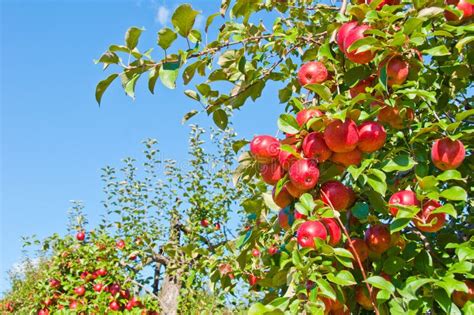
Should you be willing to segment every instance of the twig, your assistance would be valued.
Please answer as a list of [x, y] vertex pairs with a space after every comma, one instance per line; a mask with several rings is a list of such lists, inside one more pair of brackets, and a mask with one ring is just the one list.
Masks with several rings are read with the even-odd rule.
[[[338, 211], [336, 216], [335, 217], [338, 223], [339, 224], [348, 240], [349, 247], [351, 248], [354, 255], [361, 271], [364, 281], [368, 290], [371, 303], [374, 309], [375, 315], [379, 315], [380, 313], [377, 307], [376, 302], [374, 298], [372, 287], [370, 285], [367, 281], [367, 277], [364, 266], [363, 265], [361, 259], [352, 243], [352, 240], [346, 228], [340, 219]], [[321, 191], [321, 192], [329, 203], [330, 208], [334, 211], [336, 211], [327, 195], [324, 191]]]
[[430, 242], [426, 236], [420, 231], [415, 228], [413, 228], [409, 227], [408, 230], [412, 232], [419, 237], [421, 241], [422, 241], [424, 246], [433, 258], [441, 264], [441, 265], [446, 266], [442, 260], [437, 256]]

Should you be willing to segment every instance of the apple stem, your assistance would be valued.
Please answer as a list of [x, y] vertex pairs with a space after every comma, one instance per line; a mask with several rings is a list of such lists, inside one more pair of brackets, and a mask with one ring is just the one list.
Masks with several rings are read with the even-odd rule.
[[345, 236], [347, 237], [349, 246], [352, 250], [353, 255], [354, 255], [361, 272], [363, 278], [369, 293], [371, 303], [374, 309], [375, 315], [379, 315], [380, 313], [377, 307], [374, 295], [373, 294], [372, 286], [367, 282], [367, 276], [366, 272], [359, 255], [358, 254], [355, 247], [353, 246], [351, 238], [348, 231], [340, 219], [339, 211], [334, 208], [330, 200], [325, 192], [321, 191], [324, 196], [328, 202], [331, 209], [338, 213], [335, 217]]

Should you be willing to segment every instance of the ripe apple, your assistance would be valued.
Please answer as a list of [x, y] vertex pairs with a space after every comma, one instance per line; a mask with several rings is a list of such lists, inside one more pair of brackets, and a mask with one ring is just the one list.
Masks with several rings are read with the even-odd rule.
[[79, 296], [83, 296], [85, 293], [85, 288], [83, 285], [75, 288], [74, 289], [74, 293]]
[[253, 248], [255, 249], [252, 249], [251, 254], [253, 257], [257, 257], [260, 256], [260, 252], [257, 248]]
[[356, 287], [355, 294], [355, 298], [357, 303], [367, 310], [373, 310], [373, 307], [370, 299], [368, 290], [365, 284], [363, 285], [361, 284]]
[[[389, 200], [389, 205], [413, 206], [420, 206], [420, 202], [417, 200], [416, 195], [414, 192], [408, 190], [404, 190], [396, 193], [391, 196]], [[390, 213], [394, 216], [396, 216], [398, 212], [398, 208], [396, 207], [389, 207], [389, 209]]]
[[324, 218], [320, 221], [324, 224], [329, 235], [329, 239], [328, 243], [332, 246], [336, 246], [340, 241], [342, 236], [341, 230], [337, 222], [334, 218]]
[[71, 300], [69, 305], [69, 309], [76, 309], [78, 305], [78, 302], [75, 300]]
[[99, 276], [103, 276], [107, 275], [107, 270], [105, 268], [101, 268], [96, 271]]
[[134, 307], [133, 303], [130, 301], [128, 301], [125, 306], [125, 309], [128, 310], [132, 310]]
[[278, 216], [278, 220], [279, 224], [282, 229], [287, 230], [291, 227], [294, 221], [294, 216], [289, 207], [287, 207], [280, 210]]
[[320, 195], [321, 199], [326, 205], [331, 206], [336, 210], [341, 211], [347, 209], [351, 202], [352, 201], [351, 190], [340, 182], [335, 180], [331, 180], [324, 183], [321, 187], [320, 191]]
[[331, 156], [332, 152], [326, 144], [323, 134], [319, 132], [311, 132], [304, 138], [302, 146], [303, 152], [306, 158], [311, 158], [315, 159], [320, 163], [324, 162]]
[[133, 297], [128, 301], [131, 302], [134, 307], [140, 307], [142, 304], [140, 300], [136, 297], [135, 296]]
[[219, 222], [217, 222], [214, 227], [214, 230], [218, 231], [219, 229], [220, 231], [221, 226]]
[[49, 284], [51, 288], [58, 288], [60, 285], [60, 281], [56, 279], [52, 278], [54, 279], [50, 279], [49, 282]]
[[438, 169], [443, 170], [448, 170], [455, 169], [461, 165], [465, 157], [465, 148], [463, 144], [459, 139], [454, 141], [449, 138], [443, 138], [435, 141], [433, 144], [431, 151], [431, 158], [434, 164]]
[[113, 301], [109, 303], [109, 308], [114, 311], [119, 311], [121, 307], [120, 306], [119, 302], [115, 301]]
[[272, 195], [274, 201], [276, 205], [277, 205], [281, 208], [284, 208], [291, 204], [293, 200], [293, 196], [289, 193], [287, 188], [285, 184], [276, 196], [275, 192], [276, 194], [276, 187], [273, 188]]
[[84, 280], [88, 278], [89, 274], [89, 272], [87, 271], [85, 271], [81, 273], [80, 278]]
[[306, 220], [307, 218], [307, 216], [303, 214], [302, 214], [295, 209], [294, 212], [294, 219], [297, 220]]
[[50, 314], [48, 309], [42, 309], [40, 310], [39, 310], [37, 314], [40, 315], [48, 315]]
[[280, 142], [275, 138], [271, 136], [265, 135], [261, 135], [253, 138], [250, 144], [250, 150], [252, 154], [259, 163], [263, 164], [267, 164], [277, 159], [280, 151]]
[[43, 302], [43, 304], [47, 307], [51, 306], [53, 304], [54, 300], [50, 298], [46, 298]]
[[116, 244], [116, 246], [118, 249], [122, 249], [125, 248], [125, 244], [126, 245], [124, 240], [118, 240]]
[[355, 259], [356, 253], [359, 257], [361, 262], [365, 261], [368, 258], [369, 250], [365, 241], [361, 239], [358, 239], [352, 238], [352, 244], [355, 249], [355, 253], [349, 244], [349, 241], [346, 242], [345, 248], [351, 252]]
[[85, 232], [81, 231], [79, 231], [76, 235], [76, 239], [79, 241], [83, 241], [85, 238]]
[[338, 164], [348, 167], [351, 165], [356, 165], [356, 166], [360, 164], [362, 160], [362, 152], [357, 148], [349, 152], [341, 153], [335, 152], [331, 157], [331, 161]]
[[200, 225], [203, 227], [208, 227], [209, 225], [209, 221], [206, 219], [204, 219], [200, 221]]
[[369, 249], [377, 254], [381, 254], [390, 248], [391, 241], [391, 237], [389, 229], [385, 225], [377, 224], [379, 225], [374, 225], [367, 229], [365, 233], [365, 241]]
[[130, 291], [127, 289], [123, 290], [120, 290], [120, 296], [123, 298], [128, 300], [130, 297]]
[[285, 187], [290, 195], [295, 198], [298, 198], [305, 193], [305, 190], [302, 190], [295, 187], [291, 182], [287, 182], [284, 187]]
[[103, 289], [103, 284], [99, 283], [95, 284], [94, 283], [93, 290], [96, 292], [101, 292]]
[[251, 273], [248, 277], [248, 281], [250, 285], [251, 286], [252, 286], [256, 285], [259, 279], [259, 278], [252, 274]]
[[462, 15], [463, 16], [459, 17], [455, 14], [449, 11], [445, 10], [444, 13], [445, 19], [452, 22], [456, 22], [458, 23], [469, 19], [473, 16], [474, 12], [474, 5], [465, 0], [449, 0], [445, 2], [448, 5], [455, 5], [458, 10], [462, 11]]
[[432, 214], [435, 209], [441, 207], [440, 203], [434, 200], [430, 200], [423, 203], [421, 211], [416, 216], [413, 221], [415, 225], [420, 231], [432, 233], [439, 231], [444, 225], [446, 220], [446, 216], [444, 213], [440, 213]]
[[316, 61], [310, 61], [312, 62], [305, 63], [300, 69], [298, 73], [298, 78], [301, 85], [304, 86], [308, 84], [318, 84], [324, 82], [328, 78], [328, 73], [327, 69], [323, 63]]
[[270, 185], [275, 185], [285, 174], [284, 170], [283, 169], [280, 165], [278, 161], [278, 160], [275, 161], [269, 164], [264, 164], [260, 165], [260, 173], [264, 182]]
[[466, 292], [458, 291], [454, 291], [452, 295], [452, 299], [453, 301], [457, 306], [462, 308], [469, 301], [470, 301], [474, 300], [474, 282], [466, 279], [465, 283], [468, 288], [467, 294]]
[[[304, 127], [309, 120], [316, 117], [322, 117], [325, 115], [320, 110], [313, 108], [305, 108], [297, 113], [296, 118], [297, 123], [300, 127]], [[318, 121], [314, 123], [310, 126], [306, 126], [308, 127], [316, 130], [322, 128], [323, 124], [323, 123]]]
[[367, 121], [362, 124], [358, 127], [359, 137], [359, 141], [357, 145], [358, 149], [363, 152], [367, 152], [368, 153], [376, 151], [383, 147], [386, 140], [386, 132], [383, 126], [377, 122], [371, 121]]
[[300, 225], [297, 231], [297, 240], [299, 245], [303, 248], [315, 248], [316, 246], [315, 241], [314, 243], [314, 238], [319, 238], [326, 241], [327, 235], [327, 231], [325, 227], [321, 222], [317, 221], [307, 221]]
[[408, 76], [409, 72], [409, 66], [408, 62], [404, 60], [401, 56], [395, 55], [397, 56], [392, 56], [385, 60], [380, 63], [379, 70], [379, 76], [383, 67], [386, 67], [387, 83], [388, 86], [399, 85], [403, 84], [406, 80]]
[[[291, 166], [297, 159], [297, 157], [291, 153], [287, 151], [283, 150], [282, 149], [279, 153], [278, 160], [279, 163], [283, 169], [287, 171]], [[292, 145], [293, 149], [296, 151], [298, 151], [296, 147], [297, 146]]]
[[344, 44], [345, 40], [349, 32], [351, 31], [358, 26], [358, 23], [355, 21], [351, 22], [348, 22], [343, 24], [339, 29], [337, 33], [336, 40], [339, 48], [344, 54], [346, 51]]
[[324, 132], [324, 139], [327, 146], [333, 151], [342, 153], [351, 151], [355, 149], [357, 145], [359, 138], [358, 130], [357, 126], [353, 120], [348, 118], [343, 122], [340, 120], [335, 120], [329, 124], [326, 128]]
[[114, 283], [114, 284], [109, 285], [108, 290], [112, 296], [114, 296], [120, 292], [121, 288], [122, 287], [118, 284]]
[[268, 253], [272, 256], [278, 253], [279, 251], [277, 247], [273, 246], [272, 246], [268, 248]]
[[319, 171], [316, 160], [312, 159], [302, 159], [297, 161], [290, 167], [289, 172], [289, 177], [291, 182], [297, 189], [304, 190], [308, 190], [314, 188], [318, 181], [319, 177]]
[[397, 107], [392, 107], [387, 105], [382, 107], [382, 108], [379, 112], [377, 117], [380, 122], [389, 124], [392, 128], [397, 129], [403, 129], [405, 125], [407, 125], [413, 121], [414, 117], [414, 111], [410, 108], [405, 109]]
[[353, 62], [360, 64], [366, 64], [373, 60], [375, 53], [370, 50], [364, 51], [359, 53], [357, 49], [350, 52], [348, 50], [352, 44], [361, 39], [365, 38], [364, 32], [372, 28], [366, 24], [362, 24], [362, 25], [355, 27], [348, 31], [343, 44], [345, 50], [344, 51], [347, 58]]
[[368, 78], [358, 81], [358, 83], [349, 89], [349, 93], [351, 98], [355, 98], [356, 97], [360, 94], [362, 93], [366, 93], [366, 88], [370, 87], [373, 85], [374, 81], [374, 77], [372, 76], [368, 77]]

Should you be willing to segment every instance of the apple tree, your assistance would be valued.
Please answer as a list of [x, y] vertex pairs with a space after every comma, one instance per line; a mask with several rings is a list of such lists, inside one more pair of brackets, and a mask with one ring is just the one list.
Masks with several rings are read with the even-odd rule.
[[[374, 313], [379, 314], [453, 313], [474, 313], [473, 226], [472, 203], [470, 199], [473, 166], [471, 153], [473, 125], [473, 0], [362, 0], [335, 5], [309, 0], [222, 0], [220, 11], [207, 17], [204, 33], [193, 26], [199, 12], [186, 3], [178, 7], [171, 18], [172, 27], [159, 30], [157, 43], [164, 55], [156, 60], [150, 50], [139, 49], [140, 28], [132, 27], [125, 34], [125, 44], [113, 44], [98, 60], [111, 74], [97, 85], [96, 98], [99, 103], [105, 91], [118, 77], [126, 94], [134, 98], [138, 78], [148, 75], [148, 88], [152, 94], [159, 79], [165, 87], [175, 88], [176, 84], [191, 85], [184, 93], [200, 105], [184, 119], [200, 113], [210, 115], [218, 127], [225, 128], [232, 112], [251, 101], [257, 102], [268, 86], [278, 86], [282, 113], [277, 122], [281, 137], [259, 135], [252, 139], [236, 141], [235, 147], [242, 148], [250, 142], [250, 150], [241, 154], [234, 181], [253, 187], [268, 184], [268, 192], [253, 191], [254, 195], [240, 204], [247, 214], [246, 227], [232, 243], [230, 253], [236, 257], [233, 266], [260, 300], [249, 308], [249, 314], [311, 313], [318, 314]], [[212, 275], [211, 280], [224, 284], [221, 278]]]

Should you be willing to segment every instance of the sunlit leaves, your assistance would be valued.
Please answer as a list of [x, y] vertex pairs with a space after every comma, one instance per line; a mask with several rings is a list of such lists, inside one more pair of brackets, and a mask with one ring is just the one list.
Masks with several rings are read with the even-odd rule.
[[162, 28], [158, 33], [158, 45], [165, 50], [169, 48], [174, 41], [176, 40], [177, 36], [177, 34], [172, 30], [168, 28]]
[[188, 4], [183, 4], [178, 7], [175, 11], [172, 16], [171, 21], [173, 25], [181, 36], [187, 37], [191, 31], [194, 25], [196, 17], [200, 12], [195, 10]]

